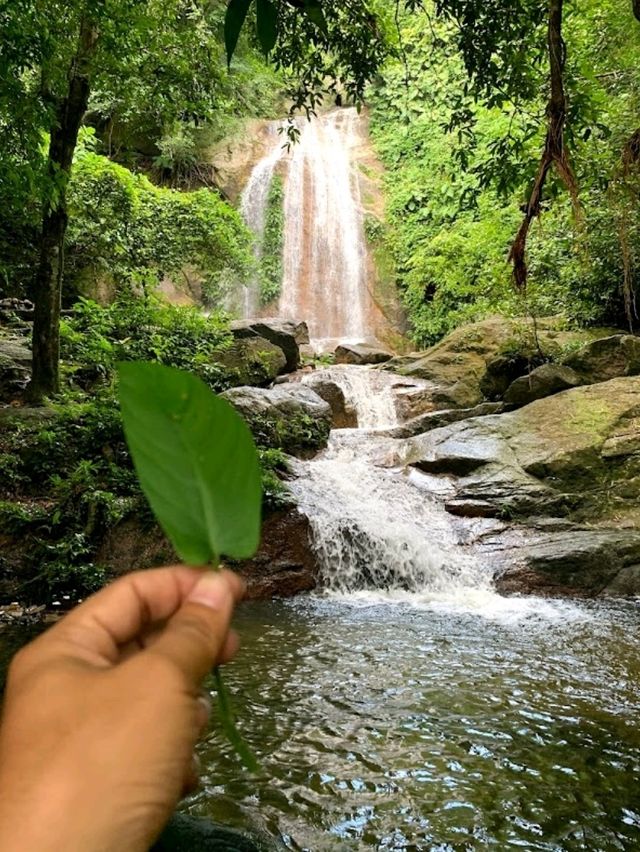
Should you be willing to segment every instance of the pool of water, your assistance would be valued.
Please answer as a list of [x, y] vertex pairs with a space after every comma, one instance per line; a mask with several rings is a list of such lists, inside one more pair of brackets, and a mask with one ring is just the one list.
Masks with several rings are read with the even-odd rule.
[[262, 764], [257, 777], [242, 770], [214, 725], [200, 748], [204, 788], [184, 804], [185, 810], [230, 824], [264, 830], [292, 850], [477, 850], [630, 850], [640, 847], [640, 606], [633, 603], [579, 604], [505, 600], [481, 596], [455, 601], [365, 594], [243, 605], [237, 620], [244, 646], [237, 660], [225, 668], [228, 685], [233, 690], [241, 726]]

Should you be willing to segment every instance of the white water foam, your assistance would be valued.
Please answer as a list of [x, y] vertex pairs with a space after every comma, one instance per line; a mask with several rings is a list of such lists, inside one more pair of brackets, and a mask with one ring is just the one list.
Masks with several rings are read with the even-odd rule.
[[300, 124], [300, 140], [292, 149], [288, 165], [285, 194], [284, 273], [279, 313], [286, 318], [297, 320], [302, 317], [307, 320], [312, 340], [322, 338], [364, 340], [368, 337], [367, 318], [369, 297], [366, 278], [367, 252], [358, 178], [352, 167], [351, 150], [359, 141], [359, 117], [356, 109], [341, 109]]
[[504, 597], [494, 592], [491, 568], [457, 534], [454, 518], [445, 511], [439, 499], [416, 484], [416, 478], [390, 465], [390, 460], [400, 458], [399, 441], [369, 430], [395, 425], [394, 381], [398, 377], [368, 368], [344, 366], [322, 370], [320, 376], [341, 386], [348, 402], [356, 407], [361, 428], [333, 431], [327, 450], [314, 460], [294, 463], [298, 477], [291, 485], [301, 511], [309, 518], [325, 596], [351, 606], [399, 605], [458, 615], [466, 614], [513, 625], [534, 617], [548, 621], [571, 621], [588, 618], [587, 610], [575, 604], [530, 597]]
[[[363, 430], [388, 428], [397, 424], [394, 388], [399, 378], [394, 374], [359, 366], [339, 365], [320, 371], [323, 378], [338, 385], [344, 394], [345, 398], [356, 410], [359, 429]], [[312, 384], [317, 378], [318, 372], [302, 378], [302, 382]]]

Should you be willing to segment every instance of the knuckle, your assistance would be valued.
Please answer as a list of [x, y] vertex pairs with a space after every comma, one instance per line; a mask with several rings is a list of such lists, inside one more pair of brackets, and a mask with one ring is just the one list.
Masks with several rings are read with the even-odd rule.
[[212, 652], [218, 647], [219, 641], [213, 628], [203, 619], [190, 614], [186, 614], [181, 618], [180, 628], [182, 635], [190, 641], [202, 648]]
[[24, 675], [26, 671], [32, 668], [35, 662], [34, 648], [30, 645], [26, 645], [15, 653], [10, 663], [8, 671], [8, 678], [13, 680]]

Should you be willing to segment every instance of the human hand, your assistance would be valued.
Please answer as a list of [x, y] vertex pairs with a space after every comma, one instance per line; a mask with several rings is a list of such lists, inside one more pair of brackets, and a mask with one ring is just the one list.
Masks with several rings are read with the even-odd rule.
[[16, 655], [8, 674], [0, 738], [0, 852], [145, 852], [156, 839], [190, 781], [194, 745], [207, 721], [208, 711], [200, 693], [200, 683], [213, 666], [229, 660], [237, 649], [237, 639], [229, 627], [233, 609], [243, 592], [243, 582], [229, 571], [211, 572], [181, 566], [129, 574], [90, 598]]

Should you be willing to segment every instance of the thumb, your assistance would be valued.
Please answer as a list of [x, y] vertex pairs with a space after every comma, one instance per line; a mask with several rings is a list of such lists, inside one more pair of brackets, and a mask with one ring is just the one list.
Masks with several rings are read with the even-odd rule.
[[244, 590], [244, 583], [231, 571], [210, 571], [202, 575], [186, 598], [182, 606], [168, 622], [165, 628], [149, 652], [170, 659], [196, 689], [204, 676], [211, 671], [219, 657], [229, 631], [230, 623], [235, 605], [241, 598]]

